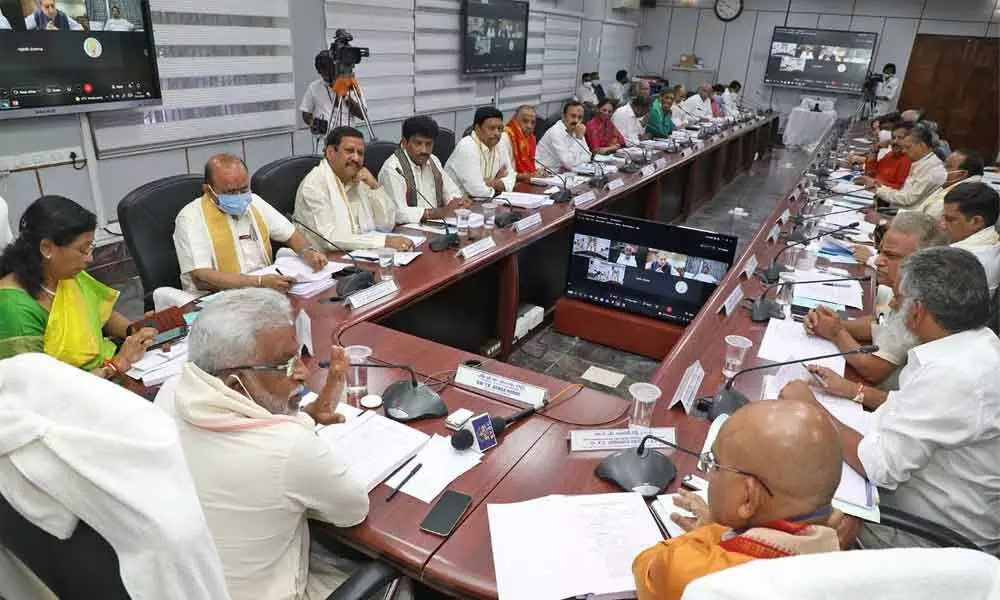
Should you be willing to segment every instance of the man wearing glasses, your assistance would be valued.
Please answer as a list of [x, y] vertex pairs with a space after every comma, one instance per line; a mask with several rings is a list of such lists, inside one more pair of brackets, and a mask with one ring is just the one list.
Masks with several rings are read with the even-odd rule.
[[708, 504], [696, 495], [684, 492], [674, 503], [695, 513], [694, 519], [672, 515], [672, 519], [689, 533], [660, 543], [640, 554], [632, 564], [639, 600], [679, 600], [688, 584], [697, 578], [756, 559], [835, 551], [839, 549], [836, 531], [828, 526], [833, 495], [839, 484], [843, 462], [838, 432], [825, 411], [814, 403], [791, 400], [753, 402], [736, 412], [723, 426], [711, 451], [699, 457], [699, 467], [709, 479]]
[[369, 506], [366, 488], [349, 474], [347, 465], [315, 434], [315, 427], [343, 421], [333, 410], [345, 392], [346, 358], [341, 348], [333, 347], [328, 376], [315, 401], [302, 411], [298, 405], [310, 370], [299, 359], [299, 346], [288, 298], [271, 290], [247, 289], [227, 291], [205, 308], [191, 327], [189, 338], [189, 360], [168, 398], [162, 392], [155, 401], [169, 413], [174, 413], [181, 442], [206, 519], [221, 560], [232, 600], [267, 598], [325, 598], [347, 578], [353, 564], [310, 543], [307, 515], [343, 528], [357, 525], [367, 517]]

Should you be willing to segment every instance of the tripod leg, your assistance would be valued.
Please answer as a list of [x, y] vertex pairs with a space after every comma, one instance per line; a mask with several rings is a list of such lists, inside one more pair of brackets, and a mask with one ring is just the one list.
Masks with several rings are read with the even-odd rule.
[[352, 86], [351, 91], [362, 115], [362, 119], [368, 129], [371, 140], [376, 140], [377, 138], [369, 116], [366, 102], [360, 84], [355, 80]]

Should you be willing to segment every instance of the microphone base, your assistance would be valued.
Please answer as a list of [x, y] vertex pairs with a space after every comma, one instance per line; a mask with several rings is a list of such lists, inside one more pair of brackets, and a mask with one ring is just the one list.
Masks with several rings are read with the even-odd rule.
[[569, 190], [564, 187], [555, 193], [550, 196], [554, 203], [564, 203], [568, 202], [572, 199], [572, 195]]
[[451, 248], [461, 246], [457, 234], [452, 233], [448, 233], [430, 242], [428, 247], [434, 252], [441, 252]]
[[621, 172], [630, 174], [635, 173], [641, 171], [641, 167], [636, 164], [629, 164], [619, 168]]
[[709, 420], [714, 420], [724, 414], [731, 415], [739, 409], [749, 403], [749, 399], [743, 394], [735, 389], [723, 387], [713, 398], [707, 409], [706, 413]]
[[677, 475], [677, 470], [672, 460], [657, 450], [647, 449], [640, 455], [637, 448], [630, 448], [616, 453], [604, 459], [595, 470], [595, 474], [600, 478], [613, 483], [627, 491], [634, 491], [647, 498], [651, 498], [661, 494]]
[[335, 289], [338, 295], [343, 298], [353, 293], [372, 286], [374, 283], [374, 274], [370, 271], [363, 271], [338, 278]]
[[387, 417], [400, 422], [406, 422], [422, 418], [447, 416], [448, 409], [438, 394], [425, 385], [421, 384], [414, 385], [413, 380], [407, 379], [389, 385], [382, 393], [384, 412]]
[[765, 298], [758, 298], [752, 304], [750, 318], [752, 322], [758, 323], [767, 322], [772, 318], [784, 320], [785, 316], [784, 312], [780, 306], [772, 300]]
[[778, 283], [781, 273], [786, 272], [779, 264], [772, 264], [772, 265], [760, 271], [759, 276], [764, 283], [770, 285]]
[[589, 186], [600, 189], [605, 187], [608, 182], [607, 176], [595, 176], [589, 180]]
[[784, 239], [785, 243], [802, 243], [806, 241], [806, 236], [802, 233], [798, 231], [793, 231], [786, 235]]
[[523, 214], [518, 211], [512, 210], [502, 215], [497, 215], [495, 218], [495, 226], [502, 229], [509, 227], [523, 218]]

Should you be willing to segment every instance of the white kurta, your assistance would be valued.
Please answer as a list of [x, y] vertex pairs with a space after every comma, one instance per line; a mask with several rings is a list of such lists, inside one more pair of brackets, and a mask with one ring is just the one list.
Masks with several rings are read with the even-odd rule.
[[[382, 187], [373, 191], [363, 182], [353, 185], [345, 185], [332, 170], [327, 160], [323, 160], [304, 178], [297, 191], [294, 216], [344, 251], [385, 247], [385, 235], [377, 231], [390, 231], [395, 225], [395, 206]], [[303, 234], [311, 245], [317, 248], [330, 248], [329, 244], [304, 229]]]
[[[36, 20], [34, 12], [25, 18], [25, 26], [27, 30], [31, 30], [40, 29]], [[65, 15], [68, 21], [70, 30], [77, 31], [82, 31], [85, 29], [76, 20], [71, 17]], [[63, 13], [60, 9], [59, 13]]]
[[970, 182], [978, 182], [982, 181], [982, 177], [978, 176], [973, 176], [955, 183], [950, 186], [938, 188], [912, 209], [934, 217], [939, 217], [943, 212], [944, 198], [955, 186]]
[[13, 237], [9, 222], [9, 214], [7, 205], [4, 199], [0, 196], [0, 248], [5, 248], [9, 243], [13, 241]]
[[692, 117], [708, 119], [712, 117], [712, 108], [710, 99], [702, 100], [698, 94], [696, 94], [683, 101], [680, 105], [683, 110], [687, 112], [688, 119]]
[[675, 102], [671, 108], [671, 118], [676, 128], [685, 128], [689, 121], [696, 121], [692, 117], [684, 112], [680, 106], [680, 103]]
[[[199, 269], [218, 269], [211, 237], [203, 215], [201, 198], [197, 198], [182, 209], [176, 218], [173, 239], [181, 274], [181, 281], [184, 291], [194, 294], [200, 293], [190, 273]], [[241, 217], [226, 216], [233, 231], [237, 257], [240, 263], [240, 273], [247, 273], [271, 265], [272, 257], [265, 255], [265, 247], [256, 228], [252, 214], [249, 208]], [[271, 240], [284, 243], [296, 232], [293, 224], [268, 203], [254, 193], [251, 204], [259, 213], [267, 226]]]
[[122, 18], [114, 19], [116, 18], [109, 18], [104, 24], [103, 31], [128, 32], [133, 31], [135, 28], [134, 24], [127, 20]]
[[578, 86], [575, 97], [578, 102], [595, 105], [599, 102], [599, 100], [593, 88], [582, 84]]
[[[996, 500], [1000, 495], [1000, 391], [995, 376], [1000, 369], [1000, 341], [987, 327], [956, 334], [917, 346], [908, 353], [907, 365], [900, 374], [900, 389], [889, 393], [888, 400], [873, 413], [869, 430], [858, 447], [859, 459], [872, 483], [891, 492], [881, 494], [881, 503], [930, 520], [964, 535], [985, 551], [995, 554], [1000, 546], [1000, 511], [996, 511]], [[901, 533], [894, 539], [884, 529], [872, 527], [863, 533], [862, 540], [875, 545], [924, 545], [919, 541]]]
[[723, 94], [722, 99], [722, 105], [726, 116], [733, 117], [737, 116], [739, 113], [739, 95], [727, 89]]
[[517, 174], [508, 152], [502, 151], [499, 143], [494, 148], [490, 149], [480, 142], [474, 132], [459, 141], [445, 164], [445, 171], [466, 195], [476, 198], [491, 198], [497, 193], [486, 184], [486, 180], [495, 177], [504, 166], [507, 170], [506, 176], [502, 179], [506, 191], [513, 191], [516, 181]]
[[1000, 282], [1000, 235], [992, 224], [974, 234], [950, 245], [954, 247], [964, 249], [974, 254], [984, 267], [986, 274], [989, 288], [991, 293], [995, 290]]
[[902, 188], [897, 190], [884, 186], [878, 186], [876, 193], [876, 197], [887, 202], [895, 207], [910, 208], [919, 204], [937, 189], [944, 185], [947, 178], [947, 172], [942, 162], [932, 151], [913, 164]]
[[607, 91], [607, 97], [617, 102], [619, 105], [627, 99], [627, 90], [625, 85], [616, 80], [609, 85]]
[[[378, 175], [379, 182], [396, 206], [396, 220], [398, 224], [418, 223], [422, 220], [425, 210], [429, 209], [428, 202], [436, 209], [439, 205], [437, 198], [434, 171], [430, 164], [421, 167], [417, 165], [406, 154], [406, 159], [410, 165], [417, 191], [416, 198], [417, 206], [413, 207], [408, 206], [406, 199], [407, 185], [404, 177], [397, 170], [400, 166], [399, 159], [393, 154], [384, 163]], [[445, 203], [463, 196], [462, 190], [454, 182], [445, 170], [436, 156], [431, 155], [430, 160], [441, 174], [443, 199]]]
[[564, 122], [560, 121], [551, 126], [537, 143], [536, 152], [536, 162], [550, 169], [571, 171], [577, 167], [590, 162], [592, 157], [592, 153], [585, 139], [571, 135], [568, 131]]
[[628, 146], [634, 146], [638, 145], [640, 141], [640, 137], [644, 132], [644, 128], [639, 118], [636, 116], [631, 104], [626, 104], [616, 109], [612, 116], [613, 123], [625, 139]]

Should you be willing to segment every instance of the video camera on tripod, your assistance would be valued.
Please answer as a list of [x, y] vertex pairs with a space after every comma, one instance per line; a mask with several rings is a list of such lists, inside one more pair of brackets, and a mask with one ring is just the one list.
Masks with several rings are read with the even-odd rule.
[[336, 30], [334, 40], [317, 61], [316, 67], [330, 87], [333, 95], [332, 101], [333, 105], [329, 123], [318, 119], [314, 119], [313, 134], [323, 135], [331, 125], [348, 124], [351, 116], [361, 119], [367, 126], [371, 140], [376, 138], [369, 116], [361, 87], [354, 74], [355, 67], [365, 58], [370, 56], [370, 48], [352, 46], [353, 34], [342, 28]]
[[356, 47], [350, 44], [354, 38], [352, 34], [343, 28], [335, 30], [335, 38], [329, 48], [330, 63], [329, 80], [334, 82], [337, 78], [353, 75], [354, 67], [360, 63], [362, 59], [370, 56], [370, 48]]

